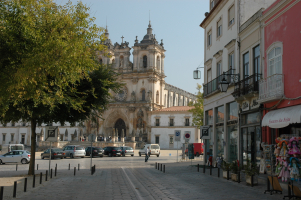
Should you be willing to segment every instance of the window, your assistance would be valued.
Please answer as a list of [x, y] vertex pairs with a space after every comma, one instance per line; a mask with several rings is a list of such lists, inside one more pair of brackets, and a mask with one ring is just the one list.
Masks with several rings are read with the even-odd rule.
[[222, 157], [224, 157], [224, 144], [223, 146], [224, 142], [224, 128], [222, 127], [217, 127], [216, 130], [216, 144], [217, 156]]
[[145, 101], [145, 90], [144, 89], [140, 92], [142, 92], [142, 101]]
[[25, 144], [25, 134], [22, 134], [21, 139], [21, 144]]
[[243, 71], [244, 77], [243, 77], [244, 79], [248, 77], [249, 75], [249, 52], [248, 52], [244, 54], [243, 57]]
[[220, 61], [218, 64], [217, 62], [217, 76], [220, 76], [222, 73], [222, 65]]
[[174, 126], [174, 119], [170, 119], [170, 126]]
[[209, 31], [207, 35], [207, 45], [208, 47], [212, 45], [212, 31]]
[[156, 119], [156, 126], [160, 126], [160, 119]]
[[[260, 66], [260, 47], [259, 45], [254, 48], [253, 49], [253, 64], [254, 74], [259, 74], [261, 73]], [[260, 78], [260, 76], [258, 75], [255, 76], [256, 81], [258, 81]]]
[[217, 38], [221, 36], [222, 34], [222, 19], [220, 19], [217, 23]]
[[213, 124], [213, 110], [212, 109], [207, 111], [206, 110], [205, 115], [206, 125], [210, 125]]
[[224, 122], [224, 106], [219, 106], [221, 107], [217, 107], [216, 110], [216, 123], [220, 123]]
[[175, 143], [173, 141], [173, 136], [170, 136], [170, 138], [169, 143], [171, 144]]
[[11, 142], [15, 141], [14, 140], [14, 134], [11, 134]]
[[2, 137], [2, 141], [5, 142], [6, 138], [6, 134], [3, 134]]
[[159, 136], [155, 136], [155, 144], [159, 144]]
[[214, 0], [211, 0], [210, 3], [210, 10], [212, 10], [215, 4], [214, 5]]
[[229, 57], [229, 70], [230, 68], [233, 69], [235, 68], [234, 63], [235, 63], [234, 58], [234, 52], [232, 52], [231, 54], [230, 52], [228, 59]]
[[282, 51], [281, 47], [275, 47], [277, 48], [273, 48], [268, 54], [268, 76], [271, 76], [275, 74], [282, 74]]
[[227, 120], [234, 120], [238, 119], [238, 109], [237, 102], [233, 102], [228, 104], [227, 105]]
[[185, 121], [185, 126], [189, 126], [190, 122], [189, 124], [189, 118], [186, 118]]
[[143, 56], [143, 67], [146, 68], [147, 68], [147, 56], [145, 56], [147, 55]]
[[207, 69], [207, 83], [211, 81], [212, 79], [212, 72], [210, 68], [208, 71]]
[[232, 25], [233, 23], [234, 25], [234, 19], [235, 15], [234, 8], [234, 4], [233, 7], [232, 5], [228, 11], [228, 19], [229, 23], [228, 21], [228, 26]]

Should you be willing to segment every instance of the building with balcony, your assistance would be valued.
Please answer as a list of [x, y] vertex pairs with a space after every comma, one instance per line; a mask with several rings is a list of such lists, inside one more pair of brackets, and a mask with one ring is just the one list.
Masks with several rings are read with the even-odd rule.
[[259, 82], [259, 95], [258, 102], [263, 104], [262, 135], [262, 141], [271, 144], [276, 144], [275, 139], [279, 137], [287, 139], [296, 136], [301, 136], [301, 71], [299, 58], [301, 57], [301, 53], [300, 49], [301, 43], [301, 25], [296, 19], [301, 19], [301, 2], [297, 0], [288, 1], [278, 0], [277, 1], [264, 11], [263, 11], [261, 32], [264, 34], [263, 63], [263, 74], [262, 78]]
[[[150, 112], [151, 114], [151, 143], [160, 145], [161, 149], [180, 149], [183, 143], [201, 143], [199, 127], [192, 125], [192, 112], [188, 111], [193, 107], [185, 106], [175, 106]], [[175, 139], [175, 131], [179, 131], [181, 134], [181, 140], [177, 142]], [[185, 134], [189, 134], [191, 136], [185, 140]]]
[[[240, 133], [238, 115], [239, 108], [244, 98], [258, 93], [258, 81], [260, 78], [260, 72], [252, 73], [251, 68], [247, 68], [247, 60], [245, 60], [245, 72], [243, 67], [240, 48], [241, 43], [239, 36], [241, 26], [245, 24], [249, 24], [248, 20], [262, 8], [266, 8], [272, 4], [275, 0], [257, 0], [253, 1], [245, 0], [210, 0], [210, 12], [205, 13], [205, 18], [200, 25], [204, 30], [204, 75], [204, 108], [205, 120], [204, 124], [209, 126], [210, 139], [206, 140], [205, 145], [205, 151], [210, 151], [213, 156], [213, 161], [218, 157], [223, 157], [226, 161], [241, 160], [242, 156], [239, 144], [241, 138]], [[219, 88], [219, 83], [224, 79], [230, 84], [226, 92], [222, 92]], [[248, 48], [253, 48], [253, 44], [245, 47], [245, 54]], [[251, 52], [248, 57], [251, 58]], [[247, 32], [244, 36], [247, 37]], [[247, 59], [247, 54], [244, 59]]]

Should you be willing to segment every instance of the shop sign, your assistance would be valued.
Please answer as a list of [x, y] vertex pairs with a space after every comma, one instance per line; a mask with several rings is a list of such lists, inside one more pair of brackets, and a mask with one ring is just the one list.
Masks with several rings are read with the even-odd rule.
[[258, 98], [259, 97], [256, 97], [251, 100], [251, 104], [250, 105], [251, 109], [254, 109], [259, 107]]
[[249, 102], [248, 101], [244, 101], [241, 106], [243, 112], [244, 111], [248, 111], [249, 109]]

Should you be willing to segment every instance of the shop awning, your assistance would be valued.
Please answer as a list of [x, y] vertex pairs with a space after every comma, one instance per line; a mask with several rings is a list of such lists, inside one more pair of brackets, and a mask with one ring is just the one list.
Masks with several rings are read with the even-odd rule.
[[301, 123], [301, 105], [296, 105], [298, 106], [293, 106], [276, 110], [268, 112], [264, 117], [262, 121], [262, 126], [268, 126], [271, 128], [282, 128], [288, 126], [289, 124], [296, 123]]

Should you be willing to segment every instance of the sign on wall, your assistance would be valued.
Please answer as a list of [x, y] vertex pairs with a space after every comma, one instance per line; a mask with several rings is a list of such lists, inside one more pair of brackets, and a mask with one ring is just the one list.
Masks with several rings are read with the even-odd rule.
[[175, 141], [181, 141], [181, 131], [179, 130], [175, 130]]
[[210, 139], [209, 128], [211, 127], [207, 126], [200, 126], [200, 131], [201, 135], [200, 139]]
[[45, 132], [46, 138], [45, 136], [45, 141], [55, 142], [57, 141], [58, 131], [58, 127], [56, 126], [46, 126], [45, 128]]

